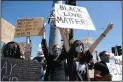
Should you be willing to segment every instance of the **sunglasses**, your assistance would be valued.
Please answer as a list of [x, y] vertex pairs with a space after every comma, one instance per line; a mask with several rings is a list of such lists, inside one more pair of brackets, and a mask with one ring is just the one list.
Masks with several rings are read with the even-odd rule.
[[110, 55], [108, 54], [103, 55], [106, 56], [110, 57]]

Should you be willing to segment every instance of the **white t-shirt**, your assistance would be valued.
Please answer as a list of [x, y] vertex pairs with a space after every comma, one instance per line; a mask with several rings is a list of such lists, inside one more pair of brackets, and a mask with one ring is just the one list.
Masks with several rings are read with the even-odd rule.
[[76, 62], [76, 71], [77, 71], [82, 74], [82, 73], [85, 74], [86, 72], [86, 65], [85, 64], [81, 64], [78, 62]]

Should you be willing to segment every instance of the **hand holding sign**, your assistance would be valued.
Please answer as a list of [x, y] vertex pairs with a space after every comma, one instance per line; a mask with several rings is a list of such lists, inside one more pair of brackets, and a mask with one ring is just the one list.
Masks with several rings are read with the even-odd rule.
[[70, 48], [67, 36], [66, 35], [68, 34], [67, 31], [66, 32], [64, 28], [58, 28], [60, 32], [63, 39], [65, 48], [68, 53], [70, 49]]
[[65, 32], [65, 28], [58, 28], [61, 34], [61, 36], [63, 39], [68, 37], [66, 36], [67, 34], [67, 32]]

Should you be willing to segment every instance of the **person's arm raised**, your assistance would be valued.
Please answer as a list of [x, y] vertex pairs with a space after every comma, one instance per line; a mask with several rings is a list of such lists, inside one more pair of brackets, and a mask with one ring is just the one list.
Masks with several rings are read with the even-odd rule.
[[97, 37], [97, 39], [89, 48], [90, 53], [92, 54], [97, 46], [104, 38], [105, 36], [106, 38], [107, 33], [113, 28], [113, 24], [109, 24], [107, 28], [99, 37], [98, 39]]
[[42, 43], [42, 49], [45, 57], [47, 60], [48, 54], [48, 49], [46, 40], [45, 31], [44, 32], [42, 36], [42, 40], [41, 45]]
[[64, 42], [63, 41], [66, 52], [69, 52], [70, 48], [69, 42], [67, 36], [67, 31], [66, 33], [65, 29], [61, 28], [59, 28], [60, 33], [62, 38]]

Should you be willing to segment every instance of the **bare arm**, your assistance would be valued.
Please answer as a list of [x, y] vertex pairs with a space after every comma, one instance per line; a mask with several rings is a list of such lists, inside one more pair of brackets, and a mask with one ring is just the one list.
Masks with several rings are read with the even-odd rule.
[[106, 38], [107, 33], [113, 28], [113, 24], [109, 24], [107, 28], [99, 37], [100, 38], [96, 38], [98, 39], [90, 46], [89, 50], [91, 54], [92, 54], [97, 46], [104, 38], [105, 36]]
[[111, 81], [112, 76], [110, 74], [103, 76], [101, 76], [101, 72], [96, 70], [94, 70], [94, 79], [98, 81]]
[[103, 81], [104, 80], [101, 75], [101, 72], [97, 70], [94, 70], [94, 76], [95, 80], [99, 81]]
[[45, 33], [44, 31], [42, 38], [42, 44], [41, 42], [42, 45], [42, 49], [45, 57], [47, 60], [48, 55], [48, 51], [46, 39], [45, 34]]
[[63, 39], [64, 43], [64, 45], [66, 52], [69, 52], [70, 48], [69, 42], [67, 36], [66, 37], [67, 33], [66, 31], [65, 33], [65, 29], [59, 28], [59, 30]]

